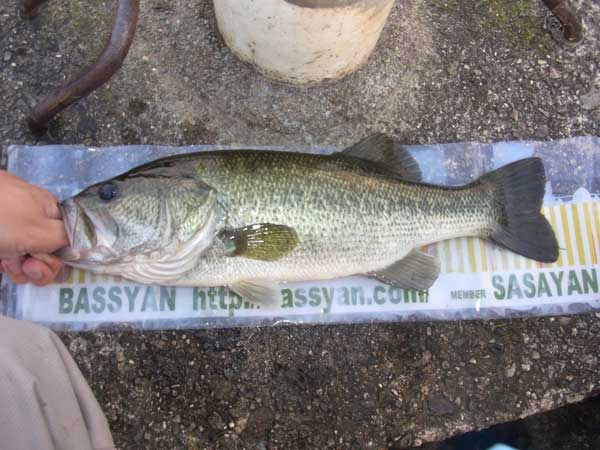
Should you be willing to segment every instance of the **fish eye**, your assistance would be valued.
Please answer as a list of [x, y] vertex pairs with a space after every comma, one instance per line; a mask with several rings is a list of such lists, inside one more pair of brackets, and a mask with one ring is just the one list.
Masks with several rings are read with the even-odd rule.
[[98, 193], [99, 198], [105, 202], [109, 202], [113, 200], [118, 196], [119, 192], [117, 187], [114, 183], [110, 182], [104, 184], [99, 188]]

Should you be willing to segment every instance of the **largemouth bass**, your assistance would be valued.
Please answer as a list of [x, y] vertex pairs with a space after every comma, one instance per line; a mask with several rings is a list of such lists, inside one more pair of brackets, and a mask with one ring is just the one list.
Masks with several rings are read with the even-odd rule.
[[539, 157], [517, 161], [458, 188], [421, 183], [420, 171], [411, 155], [384, 135], [375, 135], [342, 152], [326, 155], [251, 150], [206, 152], [162, 159], [90, 188], [61, 204], [71, 245], [60, 253], [68, 265], [99, 273], [119, 275], [138, 282], [182, 286], [227, 286], [252, 301], [269, 304], [279, 300], [277, 283], [327, 279], [362, 274], [405, 289], [428, 290], [439, 275], [439, 261], [417, 249], [431, 243], [455, 237], [477, 236], [541, 262], [554, 262], [558, 256], [558, 247], [552, 228], [540, 211], [545, 187], [544, 167]]

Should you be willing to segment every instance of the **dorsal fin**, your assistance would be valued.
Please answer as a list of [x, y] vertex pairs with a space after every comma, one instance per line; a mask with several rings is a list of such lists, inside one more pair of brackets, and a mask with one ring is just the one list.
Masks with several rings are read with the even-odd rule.
[[403, 147], [395, 143], [393, 139], [382, 133], [377, 133], [366, 138], [341, 152], [344, 155], [379, 164], [396, 173], [401, 178], [407, 181], [418, 182], [422, 182], [422, 174], [417, 162], [409, 152]]

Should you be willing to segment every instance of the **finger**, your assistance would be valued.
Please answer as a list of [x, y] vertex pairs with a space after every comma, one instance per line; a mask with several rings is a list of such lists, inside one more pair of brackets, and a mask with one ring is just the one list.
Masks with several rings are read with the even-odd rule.
[[46, 213], [48, 218], [52, 219], [56, 219], [60, 220], [62, 217], [61, 211], [60, 211], [58, 202], [54, 196], [52, 194], [48, 193], [49, 197], [51, 197], [47, 200]]
[[1, 263], [4, 270], [9, 277], [14, 283], [19, 284], [23, 284], [28, 282], [27, 278], [23, 272], [22, 265], [24, 257], [17, 258], [5, 260]]
[[34, 242], [29, 245], [27, 249], [29, 253], [36, 254], [42, 253], [49, 254], [59, 249], [69, 245], [69, 240], [62, 220], [48, 220], [41, 223], [35, 235], [40, 237], [36, 238]]
[[15, 257], [17, 258], [6, 259], [2, 261], [3, 269], [8, 273], [16, 275], [23, 275], [22, 267], [25, 257]]
[[54, 279], [56, 274], [52, 270], [47, 264], [41, 261], [34, 258], [28, 258], [23, 264], [23, 272], [27, 278], [27, 280], [37, 286], [43, 286], [51, 283]]
[[54, 275], [55, 276], [63, 269], [64, 263], [58, 258], [52, 255], [46, 254], [32, 254], [32, 258], [41, 262], [48, 266]]

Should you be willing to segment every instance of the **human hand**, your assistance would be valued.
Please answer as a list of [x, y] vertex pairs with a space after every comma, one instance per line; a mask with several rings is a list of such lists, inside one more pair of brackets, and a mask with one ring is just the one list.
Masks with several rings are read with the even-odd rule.
[[62, 261], [51, 254], [53, 252], [69, 244], [68, 240], [56, 199], [50, 192], [32, 185], [5, 171], [0, 171], [0, 271], [6, 272], [13, 282], [21, 284], [30, 283], [37, 285], [44, 285], [53, 281], [64, 266]]

